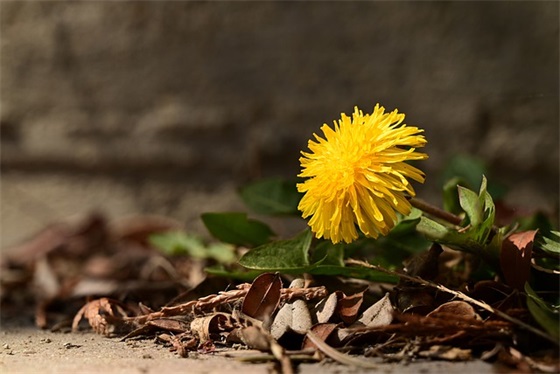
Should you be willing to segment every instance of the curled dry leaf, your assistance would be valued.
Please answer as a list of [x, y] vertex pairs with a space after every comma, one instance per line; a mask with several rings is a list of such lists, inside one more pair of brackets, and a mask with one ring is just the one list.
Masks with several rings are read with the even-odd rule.
[[315, 316], [318, 323], [324, 323], [328, 322], [335, 313], [338, 301], [338, 297], [336, 293], [331, 293], [328, 297], [324, 298], [318, 303], [316, 305], [314, 309]]
[[532, 249], [537, 230], [531, 230], [512, 234], [503, 240], [500, 256], [500, 264], [506, 283], [512, 287], [523, 291], [525, 283], [529, 280], [531, 267]]
[[251, 317], [263, 321], [274, 313], [279, 304], [281, 296], [282, 282], [279, 274], [265, 273], [257, 277], [253, 282], [244, 299], [242, 307], [242, 312]]
[[190, 329], [198, 335], [200, 339], [200, 341], [204, 342], [211, 339], [211, 335], [221, 333], [227, 331], [231, 331], [233, 328], [233, 324], [231, 320], [231, 316], [229, 314], [221, 313], [217, 313], [215, 314], [194, 319], [191, 323]]
[[[270, 331], [273, 338], [280, 339], [287, 331], [292, 331], [298, 334], [304, 334], [311, 328], [312, 324], [311, 316], [306, 301], [299, 299], [293, 300], [295, 301], [286, 302], [276, 315], [271, 325]], [[305, 284], [304, 280], [298, 278], [291, 282], [289, 289], [302, 288]]]
[[281, 308], [275, 317], [271, 327], [271, 335], [276, 339], [280, 339], [287, 331], [292, 331], [298, 334], [304, 334], [311, 328], [312, 324], [311, 316], [308, 307], [304, 300], [294, 300], [293, 302], [287, 303]]
[[120, 302], [107, 298], [101, 298], [89, 302], [80, 309], [73, 319], [72, 328], [73, 331], [77, 331], [79, 323], [82, 318], [86, 318], [94, 331], [105, 336], [109, 336], [123, 329], [126, 325], [124, 319], [127, 315], [125, 308]]

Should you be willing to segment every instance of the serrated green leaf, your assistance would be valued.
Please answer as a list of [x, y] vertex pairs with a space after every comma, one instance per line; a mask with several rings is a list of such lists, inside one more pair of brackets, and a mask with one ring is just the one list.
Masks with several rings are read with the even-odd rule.
[[211, 234], [216, 238], [227, 243], [251, 247], [261, 245], [269, 241], [274, 234], [272, 230], [266, 224], [256, 220], [248, 219], [247, 214], [234, 212], [235, 213], [204, 213], [201, 217], [205, 225]]
[[239, 264], [247, 268], [255, 270], [280, 271], [282, 272], [306, 270], [309, 266], [309, 259], [308, 254], [312, 238], [312, 234], [310, 230], [306, 230], [293, 239], [270, 242], [250, 250], [240, 258]]
[[297, 190], [295, 181], [288, 181], [281, 179], [275, 178], [259, 181], [251, 184], [241, 189], [240, 194], [242, 199], [247, 206], [255, 212], [261, 214], [275, 215], [290, 214], [299, 214], [297, 207], [302, 195]]
[[527, 306], [532, 316], [543, 329], [557, 340], [560, 339], [560, 322], [558, 310], [549, 305], [542, 299], [535, 292], [527, 282], [525, 285], [525, 291], [528, 295], [527, 300]]

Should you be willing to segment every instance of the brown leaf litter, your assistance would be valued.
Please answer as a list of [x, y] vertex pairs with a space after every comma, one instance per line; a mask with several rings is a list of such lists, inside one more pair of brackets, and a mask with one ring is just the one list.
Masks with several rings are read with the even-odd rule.
[[[375, 284], [343, 278], [326, 283], [275, 273], [262, 273], [250, 283], [240, 283], [229, 279], [205, 276], [204, 269], [212, 261], [164, 254], [151, 246], [148, 239], [151, 234], [183, 229], [179, 223], [162, 217], [139, 217], [115, 224], [100, 215], [93, 215], [77, 225], [54, 224], [2, 258], [2, 303], [4, 316], [34, 309], [37, 327], [76, 330], [84, 327], [84, 320], [94, 332], [107, 336], [119, 336], [123, 339], [153, 339], [185, 358], [192, 352], [211, 354], [236, 351], [238, 359], [249, 361], [271, 360], [277, 363], [279, 372], [291, 373], [300, 361], [316, 362], [328, 358], [349, 366], [372, 368], [376, 360], [399, 361], [421, 359], [458, 361], [476, 359], [506, 363], [520, 371], [558, 372], [557, 346], [537, 335], [531, 335], [532, 320], [523, 303], [519, 287], [525, 279], [533, 236], [511, 237], [501, 261], [519, 272], [512, 271], [505, 276], [507, 284], [487, 280], [470, 285], [442, 265], [454, 259], [441, 260], [443, 249], [436, 245], [421, 256], [414, 258], [406, 264], [404, 273], [397, 273], [401, 280], [397, 286]], [[372, 266], [359, 261], [348, 261], [346, 266]], [[454, 290], [439, 282], [444, 279], [453, 279]]]

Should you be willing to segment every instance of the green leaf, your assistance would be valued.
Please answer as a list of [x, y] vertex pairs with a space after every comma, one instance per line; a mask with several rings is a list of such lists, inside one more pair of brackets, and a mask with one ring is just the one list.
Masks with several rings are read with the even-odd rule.
[[256, 270], [279, 271], [283, 272], [292, 271], [303, 271], [309, 267], [309, 260], [308, 253], [312, 238], [312, 233], [308, 230], [304, 230], [301, 234], [294, 238], [289, 240], [283, 240], [271, 242], [249, 250], [239, 261], [241, 265], [247, 268]]
[[178, 231], [154, 234], [149, 237], [149, 241], [152, 245], [168, 255], [187, 255], [194, 258], [206, 259], [209, 258], [215, 259], [218, 263], [227, 264], [232, 263], [237, 259], [232, 245], [224, 243], [213, 243], [206, 246], [200, 238], [196, 236], [188, 234]]
[[465, 212], [470, 222], [471, 226], [477, 226], [482, 220], [483, 213], [483, 209], [480, 202], [478, 194], [462, 186], [458, 186], [459, 201], [462, 208]]
[[272, 179], [268, 179], [256, 182], [246, 186], [240, 192], [241, 197], [247, 206], [257, 213], [262, 214], [274, 215], [293, 214], [299, 214], [298, 205], [302, 195], [297, 191], [296, 182], [288, 181], [281, 179], [276, 178]]
[[547, 253], [551, 255], [558, 256], [560, 255], [560, 232], [555, 231], [551, 231], [549, 237], [542, 235], [538, 234], [537, 240], [539, 248], [540, 248]]
[[203, 243], [201, 239], [193, 235], [189, 235], [183, 232], [177, 231], [154, 234], [149, 237], [149, 242], [167, 255], [188, 255], [195, 258], [206, 258], [206, 251]]
[[313, 263], [319, 263], [326, 265], [344, 266], [344, 254], [345, 244], [334, 244], [331, 242], [326, 240], [319, 243], [314, 249], [312, 259]]
[[446, 245], [454, 249], [475, 254], [479, 256], [490, 265], [498, 270], [499, 260], [497, 248], [501, 248], [501, 243], [502, 235], [498, 236], [496, 240], [489, 241], [489, 237], [492, 232], [495, 219], [495, 206], [491, 196], [486, 190], [487, 182], [485, 177], [483, 177], [479, 194], [461, 186], [458, 187], [460, 205], [466, 213], [469, 222], [467, 226], [458, 230], [453, 227], [449, 227], [423, 216], [417, 226], [417, 230], [426, 236], [426, 238], [435, 242]]
[[525, 285], [525, 291], [528, 295], [527, 300], [527, 306], [532, 316], [543, 329], [556, 339], [560, 339], [560, 322], [558, 309], [551, 306], [538, 296], [527, 282]]
[[254, 220], [248, 219], [246, 213], [238, 213], [204, 213], [201, 217], [205, 225], [211, 234], [216, 238], [224, 242], [232, 244], [251, 247], [261, 245], [269, 241], [274, 234], [267, 224]]
[[445, 226], [442, 224], [424, 216], [422, 216], [417, 226], [417, 231], [425, 235], [429, 240], [444, 244], [450, 244], [454, 243], [461, 244], [464, 240], [462, 235], [453, 228]]

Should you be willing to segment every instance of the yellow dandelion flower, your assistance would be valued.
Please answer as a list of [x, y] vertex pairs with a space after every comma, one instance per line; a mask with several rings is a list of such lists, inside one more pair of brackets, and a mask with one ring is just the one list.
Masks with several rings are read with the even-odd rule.
[[424, 183], [424, 173], [406, 162], [429, 158], [426, 154], [417, 152], [416, 148], [424, 146], [426, 142], [421, 129], [403, 124], [405, 115], [396, 110], [385, 114], [385, 108], [377, 104], [372, 114], [365, 114], [356, 107], [352, 117], [342, 114], [338, 123], [334, 120], [334, 130], [325, 123], [321, 128], [325, 138], [314, 135], [316, 141], [310, 140], [308, 146], [311, 152], [302, 152], [301, 162], [302, 170], [299, 176], [308, 179], [297, 185], [298, 191], [304, 194], [298, 206], [304, 219], [310, 217], [309, 224], [316, 237], [330, 239], [334, 244], [343, 241], [348, 243], [359, 237], [357, 227], [368, 237], [376, 238], [389, 232], [397, 220], [396, 212], [406, 215], [410, 213], [411, 206], [405, 195], [415, 196], [415, 191], [407, 178]]

